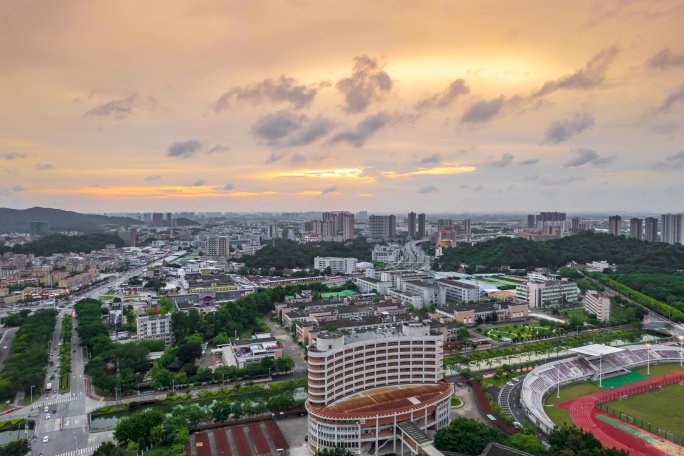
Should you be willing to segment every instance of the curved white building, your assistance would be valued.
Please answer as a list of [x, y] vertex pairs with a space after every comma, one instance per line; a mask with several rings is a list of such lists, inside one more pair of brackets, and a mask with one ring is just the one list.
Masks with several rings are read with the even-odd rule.
[[[309, 348], [309, 396], [306, 405], [309, 417], [309, 442], [311, 449], [343, 447], [362, 453], [377, 454], [378, 449], [389, 444], [397, 451], [397, 436], [414, 430], [421, 434], [428, 434], [448, 425], [450, 421], [450, 398], [453, 393], [453, 385], [443, 379], [442, 336], [438, 333], [431, 333], [427, 324], [416, 322], [403, 324], [401, 328], [349, 333], [327, 332], [319, 334], [317, 339]], [[407, 445], [415, 444], [417, 439], [408, 439]]]

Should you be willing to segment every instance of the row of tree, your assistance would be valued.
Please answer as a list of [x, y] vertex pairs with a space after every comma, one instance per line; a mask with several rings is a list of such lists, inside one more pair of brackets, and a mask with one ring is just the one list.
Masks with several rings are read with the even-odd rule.
[[57, 312], [52, 309], [38, 311], [24, 319], [12, 343], [9, 356], [5, 361], [3, 370], [0, 374], [0, 401], [12, 400], [18, 392], [23, 391], [28, 395], [32, 385], [38, 387], [43, 384], [46, 374], [46, 368], [49, 358], [49, 348], [48, 344], [55, 326]]

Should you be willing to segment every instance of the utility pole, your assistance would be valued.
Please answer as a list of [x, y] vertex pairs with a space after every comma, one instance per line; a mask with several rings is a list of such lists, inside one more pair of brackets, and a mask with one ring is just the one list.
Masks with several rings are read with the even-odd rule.
[[120, 402], [121, 388], [120, 371], [119, 364], [119, 360], [117, 357], [116, 372], [117, 377], [116, 394], [116, 401], [118, 405]]

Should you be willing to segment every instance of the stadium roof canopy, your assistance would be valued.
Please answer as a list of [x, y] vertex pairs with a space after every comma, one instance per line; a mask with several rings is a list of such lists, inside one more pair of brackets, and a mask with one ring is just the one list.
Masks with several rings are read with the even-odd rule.
[[568, 351], [575, 353], [585, 356], [594, 357], [602, 356], [623, 351], [623, 348], [617, 348], [600, 344], [592, 344], [581, 347], [571, 349]]

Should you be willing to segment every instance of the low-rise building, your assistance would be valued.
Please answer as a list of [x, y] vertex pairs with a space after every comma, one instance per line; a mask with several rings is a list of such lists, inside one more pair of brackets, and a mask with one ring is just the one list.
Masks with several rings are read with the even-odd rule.
[[440, 279], [435, 282], [437, 286], [437, 305], [444, 305], [448, 303], [476, 302], [480, 300], [480, 288], [477, 286], [450, 279]]
[[527, 303], [530, 308], [552, 307], [556, 307], [568, 305], [576, 305], [578, 301], [578, 288], [575, 282], [562, 280], [535, 280], [517, 285], [516, 290], [516, 297], [519, 301]]
[[596, 315], [599, 321], [610, 321], [611, 297], [605, 294], [601, 294], [594, 290], [588, 290], [584, 297], [583, 305], [585, 309], [588, 313]]
[[282, 357], [282, 347], [274, 336], [269, 333], [256, 334], [253, 338], [241, 339], [235, 339], [228, 345], [221, 347], [222, 355], [224, 366], [232, 366], [243, 369], [248, 365], [255, 363], [260, 364], [262, 359], [267, 358], [276, 359]]
[[357, 259], [355, 258], [331, 257], [314, 257], [314, 268], [322, 271], [329, 267], [332, 272], [346, 274], [353, 274], [355, 271]]
[[171, 315], [155, 315], [149, 316], [145, 315], [137, 317], [137, 324], [138, 340], [164, 340], [166, 345], [171, 345], [173, 342], [173, 333]]

